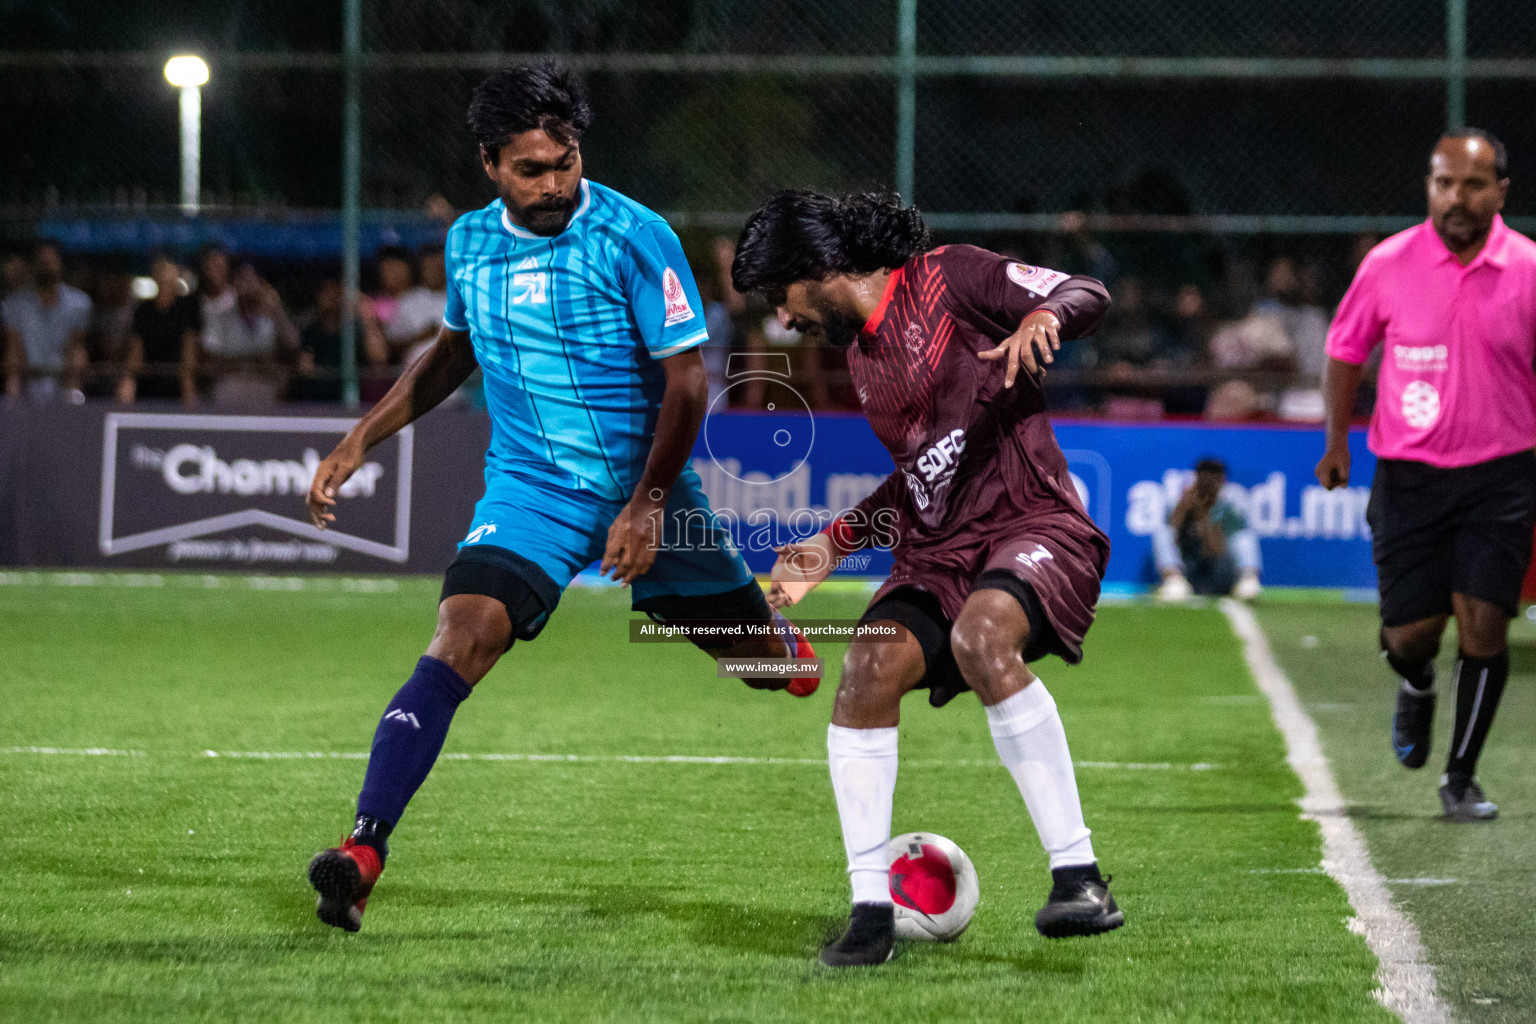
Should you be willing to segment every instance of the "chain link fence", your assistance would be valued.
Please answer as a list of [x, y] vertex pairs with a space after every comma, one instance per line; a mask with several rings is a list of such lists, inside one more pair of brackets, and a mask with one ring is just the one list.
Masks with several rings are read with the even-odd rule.
[[[1079, 370], [1090, 383], [1117, 351], [1129, 365], [1167, 364], [1135, 353], [1187, 329], [1190, 309], [1209, 322], [1238, 317], [1269, 291], [1276, 261], [1290, 260], [1316, 307], [1337, 300], [1365, 243], [1423, 216], [1423, 162], [1439, 130], [1460, 116], [1508, 142], [1514, 181], [1505, 216], [1527, 230], [1535, 223], [1536, 28], [1526, 0], [1243, 0], [656, 0], [238, 0], [218, 5], [186, 0], [0, 0], [0, 246], [49, 232], [73, 247], [143, 263], [149, 237], [188, 249], [241, 219], [315, 227], [263, 269], [300, 307], [313, 301], [318, 276], [291, 258], [321, 259], [326, 277], [338, 272], [348, 68], [356, 67], [363, 272], [377, 243], [440, 238], [443, 216], [493, 198], [463, 118], [473, 85], [497, 67], [532, 54], [559, 53], [586, 76], [597, 120], [582, 144], [589, 175], [669, 215], [693, 253], [709, 253], [712, 233], [730, 234], [767, 191], [791, 184], [838, 190], [898, 184], [925, 210], [941, 239], [980, 238], [1001, 251], [1113, 281], [1118, 305], [1097, 354], [1055, 376], [1068, 389]], [[202, 91], [201, 219], [179, 215], [178, 96], [161, 75], [166, 57], [186, 51], [206, 56], [212, 77]], [[360, 4], [360, 48], [348, 63], [343, 11]], [[1087, 386], [1059, 400], [1094, 403], [1102, 393]], [[1200, 355], [1170, 369], [1189, 379]]]
[[[834, 188], [901, 181], [897, 95], [905, 72], [912, 77], [915, 115], [912, 177], [916, 201], [935, 213], [1030, 215], [1077, 209], [1109, 215], [1406, 217], [1419, 212], [1418, 165], [1447, 113], [1447, 4], [1388, 0], [1303, 0], [1283, 5], [1185, 0], [1124, 0], [1086, 5], [1065, 0], [918, 0], [910, 5], [916, 46], [906, 61], [898, 43], [903, 0], [855, 3], [692, 0], [639, 4], [609, 0], [362, 0], [363, 205], [415, 210], [436, 193], [463, 209], [488, 197], [462, 117], [473, 83], [512, 54], [563, 52], [588, 74], [599, 119], [587, 142], [592, 174], [666, 211], [739, 215], [769, 188], [789, 181]], [[214, 76], [204, 92], [203, 195], [213, 205], [336, 209], [340, 204], [342, 76], [340, 5], [254, 0], [229, 5], [121, 3], [107, 11], [89, 0], [53, 0], [0, 7], [0, 135], [9, 158], [0, 166], [0, 204], [14, 212], [51, 205], [174, 203], [177, 189], [176, 96], [158, 74], [165, 55], [183, 49], [208, 55]], [[1536, 25], [1518, 0], [1466, 0], [1467, 118], [1510, 139], [1517, 168], [1536, 115]], [[1512, 213], [1533, 213], [1530, 190], [1514, 190]]]

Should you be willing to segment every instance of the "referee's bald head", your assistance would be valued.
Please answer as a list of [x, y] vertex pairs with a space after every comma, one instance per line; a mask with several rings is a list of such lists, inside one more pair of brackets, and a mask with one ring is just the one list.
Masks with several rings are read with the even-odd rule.
[[1445, 143], [1464, 142], [1473, 142], [1472, 149], [1481, 149], [1485, 147], [1492, 158], [1495, 177], [1499, 180], [1508, 179], [1508, 161], [1506, 148], [1502, 141], [1490, 132], [1476, 127], [1465, 126], [1460, 128], [1448, 130], [1440, 138], [1431, 156], [1431, 173], [1433, 173], [1433, 156]]

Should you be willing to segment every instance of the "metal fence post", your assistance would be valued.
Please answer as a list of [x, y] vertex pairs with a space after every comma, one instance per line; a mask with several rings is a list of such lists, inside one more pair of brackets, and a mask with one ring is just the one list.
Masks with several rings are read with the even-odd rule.
[[910, 204], [914, 201], [915, 181], [915, 106], [916, 74], [917, 0], [898, 0], [898, 61], [895, 186], [904, 201]]
[[357, 352], [358, 327], [356, 314], [360, 272], [359, 236], [360, 218], [360, 82], [361, 62], [360, 45], [362, 0], [344, 0], [344, 72], [342, 225], [343, 233], [343, 303], [341, 327], [341, 371], [343, 403], [351, 410], [360, 404]]
[[1466, 0], [1447, 0], [1446, 23], [1447, 79], [1446, 83], [1447, 127], [1454, 130], [1466, 125], [1465, 99], [1467, 35], [1466, 30]]

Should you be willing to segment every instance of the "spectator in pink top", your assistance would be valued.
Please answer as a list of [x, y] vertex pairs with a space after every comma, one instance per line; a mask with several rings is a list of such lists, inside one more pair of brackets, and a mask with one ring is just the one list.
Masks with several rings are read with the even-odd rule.
[[1509, 184], [1504, 146], [1487, 132], [1466, 127], [1445, 134], [1433, 151], [1427, 183], [1429, 220], [1383, 241], [1363, 260], [1328, 332], [1325, 388], [1328, 410], [1327, 449], [1316, 470], [1319, 481], [1330, 489], [1349, 483], [1348, 428], [1364, 362], [1379, 343], [1384, 349], [1368, 445], [1379, 458], [1367, 511], [1380, 585], [1381, 642], [1388, 663], [1401, 679], [1393, 725], [1393, 745], [1400, 763], [1414, 769], [1428, 758], [1435, 700], [1434, 659], [1450, 614], [1457, 617], [1459, 648], [1454, 670], [1456, 712], [1440, 794], [1445, 816], [1452, 821], [1490, 820], [1498, 814], [1475, 778], [1476, 765], [1510, 669], [1506, 637], [1531, 555], [1536, 510], [1536, 243], [1505, 226], [1500, 216]]

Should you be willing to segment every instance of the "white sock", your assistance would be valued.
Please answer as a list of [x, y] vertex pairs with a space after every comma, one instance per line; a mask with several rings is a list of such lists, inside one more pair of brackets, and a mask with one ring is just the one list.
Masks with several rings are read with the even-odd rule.
[[985, 710], [998, 754], [1017, 784], [1044, 847], [1049, 855], [1052, 869], [1095, 863], [1089, 829], [1085, 826], [1065, 733], [1054, 700], [1038, 678], [1022, 691]]
[[891, 903], [886, 848], [890, 838], [893, 799], [897, 770], [897, 728], [855, 729], [829, 725], [827, 742], [830, 770], [842, 830], [854, 903]]

